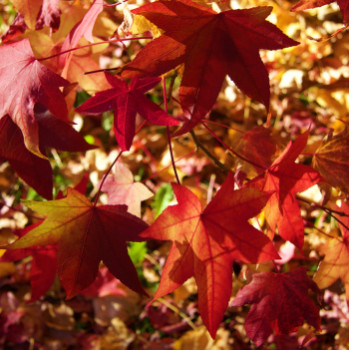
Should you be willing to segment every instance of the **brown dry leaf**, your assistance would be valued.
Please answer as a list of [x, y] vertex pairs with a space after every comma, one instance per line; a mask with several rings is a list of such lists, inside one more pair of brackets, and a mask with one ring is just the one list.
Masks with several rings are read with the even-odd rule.
[[101, 336], [100, 341], [100, 345], [101, 349], [106, 350], [126, 350], [135, 337], [135, 335], [130, 332], [123, 321], [116, 317], [111, 320], [111, 326], [107, 330], [105, 334]]
[[342, 40], [337, 40], [334, 44], [334, 56], [339, 58], [343, 63], [343, 65], [348, 64], [349, 60], [349, 32], [345, 32], [344, 31]]
[[75, 328], [74, 312], [72, 308], [63, 303], [59, 304], [61, 305], [56, 305], [48, 304], [48, 307], [45, 311], [45, 324], [50, 327], [59, 330], [65, 330], [70, 331]]
[[[4, 228], [0, 228], [0, 243], [0, 247], [3, 246], [7, 245], [11, 243], [18, 238], [17, 237], [14, 233], [13, 233], [11, 229], [7, 227]], [[0, 248], [0, 258], [2, 255], [2, 251]], [[0, 227], [1, 227], [1, 220], [0, 222]]]
[[197, 294], [197, 285], [195, 281], [194, 277], [191, 277], [182, 285], [173, 292], [174, 294], [174, 300], [175, 304], [183, 303], [184, 300], [188, 299], [190, 295]]
[[340, 188], [343, 192], [349, 193], [349, 174], [348, 170], [349, 164], [349, 133], [347, 129], [346, 131], [323, 143], [317, 150], [313, 158], [313, 166], [321, 175], [325, 180], [329, 182], [332, 186]]
[[316, 100], [322, 107], [332, 110], [330, 111], [340, 118], [344, 117], [348, 113], [349, 101], [347, 98], [348, 93], [348, 89], [342, 89], [344, 90], [330, 92], [326, 89], [319, 89], [316, 93]]
[[[113, 318], [118, 318], [124, 321], [129, 319], [133, 316], [139, 315], [141, 310], [138, 304], [140, 298], [138, 294], [132, 291], [125, 287], [126, 296], [108, 296], [101, 298], [102, 297], [93, 299], [93, 306], [95, 314], [95, 319], [96, 323], [102, 326], [108, 326]], [[122, 288], [122, 284], [120, 287]]]
[[46, 307], [46, 305], [41, 305], [38, 303], [32, 303], [28, 304], [24, 303], [19, 305], [18, 309], [23, 315], [21, 319], [21, 323], [25, 329], [25, 333], [29, 336], [34, 338], [38, 341], [41, 341], [44, 337], [45, 331], [47, 328], [44, 323], [45, 322], [44, 317], [43, 311]]
[[[16, 269], [14, 263], [12, 262], [4, 262], [0, 263], [0, 278], [2, 278], [8, 276], [13, 275], [16, 273]], [[0, 251], [2, 251], [1, 249]]]
[[347, 324], [341, 324], [341, 328], [340, 326], [337, 336], [336, 334], [336, 346], [338, 346], [338, 349], [345, 350], [349, 350], [349, 325]]
[[215, 340], [212, 339], [209, 333], [206, 328], [203, 326], [191, 331], [186, 332], [183, 336], [174, 343], [173, 349], [176, 350], [229, 350], [233, 348], [228, 343], [229, 331], [222, 329], [223, 328], [218, 329]]

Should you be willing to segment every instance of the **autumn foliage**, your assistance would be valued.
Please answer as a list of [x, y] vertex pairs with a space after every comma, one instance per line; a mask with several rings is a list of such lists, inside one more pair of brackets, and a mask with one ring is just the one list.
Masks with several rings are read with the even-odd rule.
[[349, 0], [265, 1], [261, 0], [221, 1], [166, 0], [148, 1], [105, 1], [13, 0], [0, 10], [3, 18], [0, 51], [0, 234], [0, 348], [61, 349], [243, 349], [261, 347], [273, 349], [322, 348], [346, 348], [349, 328], [349, 184], [349, 134], [347, 128], [349, 109], [348, 32]]

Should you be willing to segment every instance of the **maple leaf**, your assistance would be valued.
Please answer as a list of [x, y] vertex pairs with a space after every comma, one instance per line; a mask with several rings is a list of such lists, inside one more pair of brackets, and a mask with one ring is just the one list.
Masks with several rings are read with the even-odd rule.
[[232, 282], [232, 264], [234, 259], [250, 263], [258, 263], [277, 258], [278, 256], [270, 240], [261, 232], [250, 225], [247, 220], [256, 215], [264, 206], [269, 195], [254, 189], [246, 188], [234, 192], [234, 184], [233, 175], [230, 173], [221, 188], [213, 199], [203, 211], [198, 198], [190, 191], [184, 187], [176, 184], [172, 185], [178, 204], [167, 208], [141, 236], [161, 240], [171, 240], [173, 243], [163, 271], [159, 287], [154, 298], [158, 298], [172, 292], [186, 281], [189, 277], [194, 276], [198, 287], [199, 309], [202, 318], [212, 337], [214, 337], [227, 306], [231, 294]]
[[147, 98], [144, 93], [158, 84], [161, 79], [152, 77], [143, 79], [133, 78], [129, 85], [124, 81], [117, 77], [105, 73], [107, 80], [114, 88], [99, 92], [76, 109], [77, 112], [92, 115], [97, 115], [108, 110], [114, 109], [114, 131], [117, 140], [122, 150], [128, 150], [131, 146], [133, 138], [135, 134], [135, 120], [137, 112], [149, 122], [158, 125], [176, 125], [179, 123], [158, 106]]
[[[53, 178], [51, 166], [49, 161], [29, 152], [25, 146], [23, 136], [20, 130], [12, 121], [10, 117], [7, 115], [0, 119], [0, 138], [2, 142], [0, 144], [0, 162], [7, 160], [16, 173], [42, 196], [47, 199], [52, 199]], [[41, 154], [46, 154], [46, 148], [53, 148], [70, 152], [85, 151], [94, 147], [86, 143], [81, 135], [74, 130], [70, 125], [52, 116], [48, 113], [35, 113], [36, 121], [38, 125], [39, 137], [39, 147]]]
[[23, 16], [26, 26], [33, 30], [39, 30], [46, 26], [50, 27], [55, 30], [59, 28], [60, 22], [60, 17], [59, 0], [13, 0], [13, 5], [17, 8], [19, 12], [21, 17]]
[[[103, 0], [95, 0], [89, 9], [86, 13], [82, 20], [77, 23], [66, 38], [62, 46], [61, 50], [62, 52], [76, 47], [81, 38], [84, 37], [88, 42], [93, 42], [92, 31], [96, 20], [98, 16], [103, 10], [103, 6], [104, 4]], [[69, 64], [69, 59], [73, 56], [70, 54], [64, 54], [60, 56], [60, 64], [68, 66]]]
[[34, 113], [35, 104], [39, 103], [47, 107], [54, 116], [67, 121], [67, 109], [64, 97], [59, 87], [69, 85], [67, 81], [51, 71], [35, 59], [28, 38], [17, 42], [4, 45], [0, 47], [0, 79], [2, 83], [2, 88], [0, 92], [0, 119], [8, 114], [21, 130], [23, 134], [25, 145], [30, 151], [40, 156], [38, 129], [38, 125]]
[[127, 207], [123, 205], [107, 205], [95, 206], [84, 196], [72, 188], [68, 188], [68, 195], [62, 199], [44, 202], [30, 202], [27, 206], [46, 217], [45, 221], [39, 226], [32, 230], [5, 249], [20, 249], [34, 246], [58, 244], [58, 275], [69, 299], [87, 287], [94, 281], [97, 275], [100, 261], [102, 260], [112, 274], [130, 288], [141, 293], [145, 293], [138, 279], [137, 273], [127, 253], [126, 241], [140, 241], [139, 233], [148, 227], [143, 221], [127, 212]]
[[105, 181], [102, 187], [102, 191], [108, 193], [108, 204], [124, 204], [128, 206], [128, 212], [138, 217], [142, 216], [141, 215], [141, 202], [148, 199], [154, 195], [144, 184], [138, 182], [134, 182], [132, 173], [124, 164], [120, 163], [116, 163], [114, 167], [114, 174], [107, 176]]
[[290, 10], [293, 11], [300, 11], [308, 9], [311, 9], [324, 6], [325, 5], [327, 5], [336, 1], [339, 6], [343, 19], [343, 23], [348, 23], [349, 19], [349, 4], [348, 0], [301, 0]]
[[23, 180], [36, 190], [39, 194], [45, 198], [52, 199], [52, 193], [53, 184], [52, 177], [52, 170], [49, 161], [35, 155], [27, 150], [24, 143], [23, 136], [20, 130], [12, 121], [9, 116], [6, 116], [0, 120], [0, 136], [1, 140], [0, 147], [0, 164], [7, 159], [10, 165]]
[[[8, 249], [0, 259], [1, 262], [9, 262], [21, 260], [28, 256], [32, 256], [30, 276], [30, 281], [32, 292], [31, 299], [27, 302], [33, 302], [45, 294], [49, 290], [53, 283], [56, 275], [57, 267], [57, 256], [58, 250], [56, 245], [47, 245], [43, 246], [37, 246], [28, 248], [16, 249], [14, 250]], [[35, 228], [42, 224], [43, 220], [42, 220], [37, 223], [29, 226], [23, 229], [17, 230], [14, 232], [18, 237], [22, 237]], [[87, 184], [87, 178], [85, 175], [82, 180], [73, 188], [82, 194], [86, 192]], [[59, 199], [63, 198], [63, 194], [59, 192], [56, 199]], [[97, 280], [99, 276], [97, 276]]]
[[61, 12], [59, 8], [59, 1], [61, 0], [42, 0], [42, 4], [36, 23], [36, 30], [42, 29], [45, 25], [46, 26], [50, 27], [55, 30], [59, 28], [60, 22], [60, 16]]
[[248, 337], [254, 341], [257, 346], [261, 346], [268, 337], [274, 331], [278, 334], [288, 334], [294, 331], [306, 321], [318, 330], [320, 329], [320, 319], [319, 312], [320, 308], [314, 303], [308, 292], [310, 288], [316, 295], [320, 292], [316, 285], [307, 275], [304, 268], [300, 267], [288, 273], [280, 273], [266, 272], [253, 274], [252, 282], [242, 288], [237, 294], [230, 306], [240, 306], [246, 304], [253, 304], [247, 316], [245, 323], [245, 327]]
[[13, 22], [10, 26], [8, 30], [2, 35], [1, 36], [2, 43], [9, 42], [13, 40], [25, 32], [27, 28], [27, 25], [25, 24], [23, 16], [19, 13], [18, 13], [15, 18]]
[[265, 217], [270, 227], [273, 235], [277, 226], [279, 231], [279, 235], [288, 240], [302, 250], [304, 241], [304, 226], [299, 207], [296, 197], [296, 193], [301, 192], [323, 180], [316, 170], [309, 166], [300, 164], [294, 162], [307, 143], [308, 133], [304, 133], [297, 138], [295, 142], [290, 142], [282, 153], [272, 164], [267, 170], [264, 177], [258, 177], [247, 185], [269, 192], [273, 192], [269, 199], [265, 208]]
[[125, 290], [121, 288], [121, 282], [117, 279], [109, 272], [107, 268], [103, 267], [104, 268], [100, 268], [97, 276], [94, 282], [87, 288], [80, 292], [81, 295], [88, 297], [102, 297], [111, 295], [120, 296], [126, 296]]
[[274, 25], [264, 20], [271, 13], [272, 7], [259, 7], [242, 10], [231, 10], [220, 13], [216, 12], [189, 0], [167, 1], [161, 0], [140, 7], [131, 11], [137, 15], [142, 15], [157, 26], [165, 31], [163, 35], [146, 45], [124, 69], [122, 73], [123, 78], [151, 76], [157, 76], [165, 73], [175, 68], [180, 64], [184, 64], [184, 71], [179, 92], [180, 102], [184, 111], [190, 113], [190, 120], [182, 127], [181, 132], [189, 131], [209, 112], [216, 100], [224, 79], [227, 74], [245, 94], [263, 103], [268, 109], [270, 94], [268, 73], [259, 56], [259, 49], [275, 50], [299, 44], [285, 35]]
[[260, 166], [256, 166], [255, 169], [258, 173], [263, 172], [263, 168], [267, 168], [271, 165], [272, 161], [271, 162], [272, 157], [275, 153], [276, 149], [275, 143], [272, 137], [271, 130], [260, 126], [258, 126], [244, 133], [240, 140], [237, 146], [237, 152], [245, 157], [255, 164]]
[[[32, 256], [30, 276], [30, 281], [32, 292], [31, 298], [29, 302], [35, 301], [48, 291], [53, 283], [56, 275], [57, 263], [57, 247], [52, 245], [48, 245], [43, 247], [36, 247], [13, 250], [7, 250], [4, 255], [0, 259], [1, 262], [9, 262], [21, 260], [28, 256]], [[39, 223], [29, 226], [24, 229], [15, 231], [20, 238], [42, 223], [40, 221]]]
[[34, 30], [36, 26], [36, 21], [42, 4], [42, 0], [13, 0], [12, 2], [14, 6], [20, 13], [24, 18], [26, 24], [29, 28]]
[[339, 225], [342, 235], [341, 237], [336, 237], [330, 238], [326, 245], [320, 247], [320, 253], [326, 256], [321, 262], [319, 268], [314, 277], [314, 280], [317, 284], [319, 288], [324, 289], [331, 285], [340, 278], [345, 286], [347, 304], [349, 305], [349, 272], [348, 268], [349, 264], [349, 204], [345, 201], [340, 208], [335, 205], [335, 209], [344, 212], [345, 216], [340, 217]]
[[345, 131], [326, 141], [316, 150], [313, 159], [313, 165], [315, 169], [319, 171], [323, 178], [329, 182], [332, 186], [339, 187], [343, 192], [349, 193], [349, 178], [348, 174], [349, 158], [349, 131], [345, 129]]

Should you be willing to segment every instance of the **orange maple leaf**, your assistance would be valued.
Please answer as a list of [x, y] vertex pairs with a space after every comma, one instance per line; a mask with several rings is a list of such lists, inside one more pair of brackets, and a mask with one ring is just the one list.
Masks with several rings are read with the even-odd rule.
[[336, 207], [339, 210], [344, 212], [347, 216], [341, 216], [339, 224], [341, 230], [342, 236], [329, 239], [328, 243], [320, 248], [320, 253], [326, 256], [320, 264], [319, 268], [314, 277], [314, 280], [317, 284], [319, 288], [323, 289], [328, 287], [333, 284], [336, 280], [341, 279], [345, 287], [346, 293], [346, 299], [349, 306], [349, 228], [349, 204], [344, 202], [340, 208]]
[[301, 250], [304, 242], [304, 226], [299, 207], [296, 197], [296, 193], [303, 191], [323, 180], [317, 171], [311, 167], [306, 165], [295, 163], [296, 159], [307, 143], [308, 133], [304, 133], [298, 137], [294, 143], [290, 142], [283, 152], [272, 164], [267, 170], [265, 175], [258, 177], [247, 185], [268, 192], [273, 192], [269, 199], [265, 208], [265, 217], [270, 227], [273, 236], [277, 226], [280, 236], [296, 245]]
[[178, 204], [167, 208], [148, 229], [141, 234], [142, 237], [174, 241], [165, 265], [159, 287], [154, 298], [158, 298], [172, 292], [186, 281], [189, 277], [194, 276], [198, 287], [199, 309], [203, 321], [213, 338], [214, 337], [227, 306], [231, 295], [232, 281], [232, 264], [235, 259], [249, 263], [258, 263], [274, 259], [278, 257], [271, 241], [262, 233], [249, 224], [247, 220], [259, 213], [270, 195], [251, 188], [245, 188], [235, 192], [233, 176], [231, 172], [219, 191], [207, 207], [203, 210], [199, 199], [190, 191], [184, 187], [176, 184], [172, 184]]

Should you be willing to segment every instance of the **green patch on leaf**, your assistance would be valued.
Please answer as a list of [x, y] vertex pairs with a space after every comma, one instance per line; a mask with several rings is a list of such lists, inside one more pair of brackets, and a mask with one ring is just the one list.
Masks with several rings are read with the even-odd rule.
[[134, 265], [135, 264], [136, 265], [142, 263], [144, 259], [146, 252], [147, 254], [147, 249], [146, 242], [130, 242], [128, 252], [131, 259]]
[[155, 195], [153, 204], [152, 205], [153, 209], [155, 209], [155, 217], [158, 217], [162, 212], [169, 204], [172, 200], [173, 200], [174, 196], [172, 188], [170, 184], [163, 184], [159, 189]]

